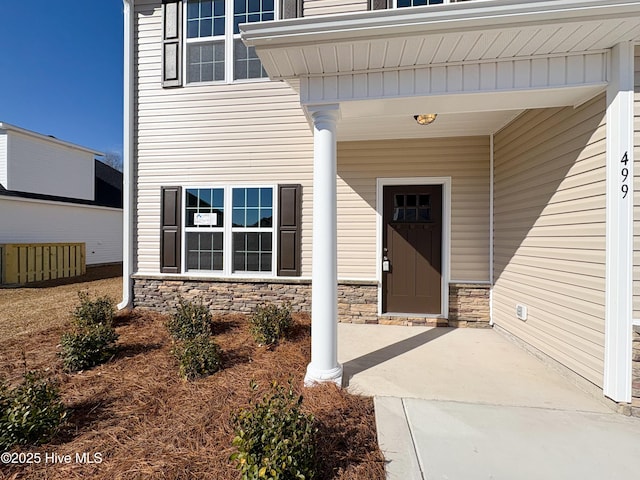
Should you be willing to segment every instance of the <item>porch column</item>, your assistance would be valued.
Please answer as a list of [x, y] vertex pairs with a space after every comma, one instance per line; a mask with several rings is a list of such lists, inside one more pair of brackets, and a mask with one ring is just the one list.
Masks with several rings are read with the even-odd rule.
[[633, 168], [634, 48], [632, 41], [616, 45], [611, 52], [611, 72], [606, 95], [607, 99], [606, 176], [606, 267], [605, 326], [604, 394], [618, 402], [631, 402], [632, 322], [633, 229]]
[[312, 291], [311, 361], [307, 368], [305, 382], [307, 386], [322, 382], [332, 381], [341, 386], [342, 380], [342, 367], [337, 361], [337, 223], [336, 180], [337, 170], [336, 137], [336, 123], [339, 116], [339, 105], [325, 105], [307, 108], [313, 121], [314, 136], [313, 199]]

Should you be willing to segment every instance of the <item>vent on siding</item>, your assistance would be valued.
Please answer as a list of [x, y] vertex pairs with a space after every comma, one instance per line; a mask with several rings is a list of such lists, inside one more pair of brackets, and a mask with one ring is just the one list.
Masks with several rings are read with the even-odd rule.
[[523, 321], [527, 321], [527, 307], [523, 305], [517, 304], [516, 307], [516, 312], [517, 318]]

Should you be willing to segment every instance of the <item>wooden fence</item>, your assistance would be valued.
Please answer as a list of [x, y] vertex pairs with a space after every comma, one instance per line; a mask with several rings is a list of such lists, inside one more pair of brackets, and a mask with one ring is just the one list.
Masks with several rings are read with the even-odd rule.
[[56, 243], [48, 244], [43, 243], [39, 244], [8, 244], [0, 245], [0, 284], [24, 284], [39, 281], [77, 276], [86, 273], [86, 252], [84, 243]]

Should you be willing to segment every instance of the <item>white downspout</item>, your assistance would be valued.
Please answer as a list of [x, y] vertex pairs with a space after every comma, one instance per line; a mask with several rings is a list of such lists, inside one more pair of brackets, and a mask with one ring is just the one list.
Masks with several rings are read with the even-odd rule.
[[123, 249], [123, 291], [122, 302], [117, 305], [118, 309], [124, 309], [132, 306], [132, 289], [131, 276], [133, 272], [133, 223], [134, 217], [133, 213], [134, 201], [133, 181], [134, 177], [133, 134], [133, 92], [134, 88], [133, 77], [134, 67], [133, 62], [134, 58], [133, 51], [133, 33], [134, 29], [133, 22], [133, 8], [134, 0], [123, 0], [124, 46], [124, 84], [123, 93], [124, 101], [123, 110], [124, 114], [123, 123]]

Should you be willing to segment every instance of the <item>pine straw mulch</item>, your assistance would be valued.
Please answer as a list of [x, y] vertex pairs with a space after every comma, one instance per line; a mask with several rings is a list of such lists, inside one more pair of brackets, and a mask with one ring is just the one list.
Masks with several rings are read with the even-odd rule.
[[[297, 315], [293, 337], [272, 349], [257, 346], [249, 333], [246, 317], [239, 315], [227, 315], [214, 320], [215, 339], [224, 350], [224, 369], [210, 377], [192, 382], [183, 381], [178, 375], [176, 362], [170, 354], [171, 342], [164, 326], [167, 317], [154, 312], [136, 311], [118, 316], [119, 352], [112, 361], [89, 371], [72, 374], [64, 373], [56, 354], [63, 327], [56, 327], [33, 335], [0, 343], [0, 375], [16, 383], [24, 372], [23, 351], [28, 369], [48, 369], [47, 374], [59, 380], [62, 396], [71, 413], [67, 424], [53, 442], [38, 447], [24, 448], [20, 451], [73, 456], [77, 453], [101, 454], [103, 461], [99, 464], [72, 463], [68, 464], [0, 465], [0, 478], [17, 479], [217, 479], [239, 479], [239, 474], [229, 459], [234, 450], [231, 444], [234, 433], [230, 419], [232, 412], [249, 404], [250, 399], [262, 398], [273, 380], [285, 384], [292, 378], [294, 388], [304, 396], [304, 408], [315, 415], [318, 428], [318, 480], [384, 480], [384, 459], [378, 448], [372, 399], [351, 395], [331, 385], [304, 389], [302, 381], [310, 353], [310, 324], [308, 316]], [[259, 384], [258, 392], [252, 392], [249, 386], [251, 379]]]

